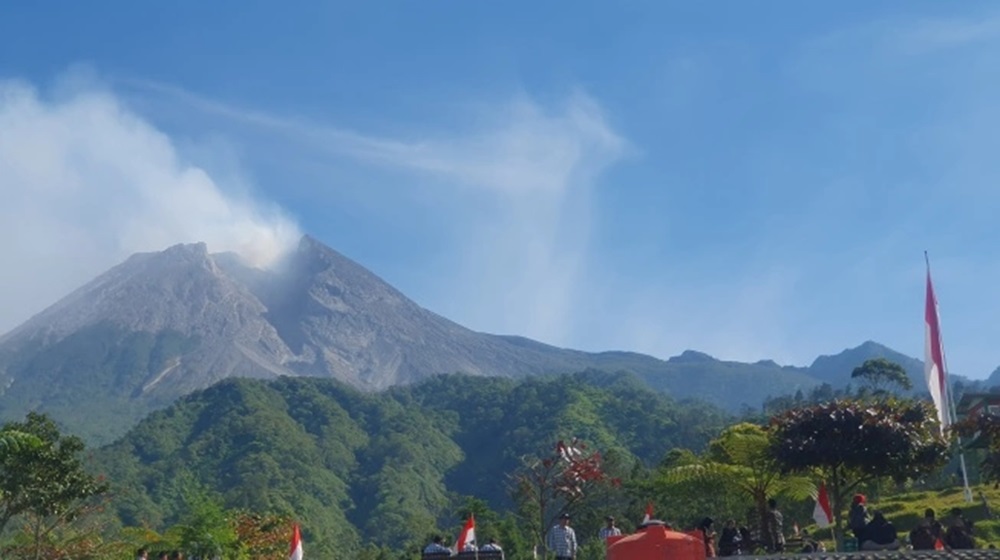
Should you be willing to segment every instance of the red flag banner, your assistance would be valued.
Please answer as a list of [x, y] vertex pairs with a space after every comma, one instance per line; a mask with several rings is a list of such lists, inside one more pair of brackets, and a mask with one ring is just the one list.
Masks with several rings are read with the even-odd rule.
[[925, 323], [925, 375], [929, 391], [937, 412], [943, 433], [951, 423], [951, 419], [948, 407], [949, 400], [947, 378], [945, 367], [943, 346], [942, 346], [937, 302], [934, 291], [929, 268], [928, 266], [926, 284]]
[[303, 550], [302, 545], [299, 525], [295, 524], [293, 527], [293, 531], [290, 545], [289, 560], [303, 560]]
[[819, 528], [827, 528], [833, 526], [832, 510], [825, 483], [821, 483], [816, 498], [816, 503], [813, 514], [813, 517]]
[[464, 551], [468, 548], [470, 550], [474, 550], [476, 545], [475, 522], [474, 517], [471, 513], [458, 537], [454, 550], [459, 553]]

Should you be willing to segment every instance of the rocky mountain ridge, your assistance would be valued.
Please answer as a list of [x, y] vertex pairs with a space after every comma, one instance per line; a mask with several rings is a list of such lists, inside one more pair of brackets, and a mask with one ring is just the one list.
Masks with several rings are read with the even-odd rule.
[[211, 253], [203, 243], [174, 246], [158, 253], [137, 253], [0, 338], [0, 417], [19, 418], [28, 410], [46, 411], [67, 425], [76, 425], [97, 442], [119, 435], [150, 411], [228, 377], [274, 378], [280, 376], [329, 377], [363, 390], [378, 390], [448, 373], [507, 377], [578, 372], [586, 369], [633, 372], [650, 386], [678, 398], [698, 398], [732, 411], [759, 407], [766, 397], [809, 389], [821, 383], [847, 385], [851, 369], [865, 359], [880, 355], [901, 361], [916, 376], [921, 363], [873, 342], [831, 357], [820, 357], [809, 368], [784, 366], [766, 360], [751, 364], [722, 361], [692, 350], [666, 360], [631, 352], [590, 353], [559, 348], [525, 338], [475, 332], [419, 306], [369, 270], [307, 235], [297, 248], [269, 271], [248, 267], [233, 253]]

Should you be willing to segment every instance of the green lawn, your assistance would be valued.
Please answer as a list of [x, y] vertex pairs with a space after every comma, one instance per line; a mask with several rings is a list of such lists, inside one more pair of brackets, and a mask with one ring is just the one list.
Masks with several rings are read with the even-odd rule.
[[975, 522], [975, 536], [979, 547], [984, 548], [990, 544], [1000, 545], [1000, 519], [995, 518], [1000, 511], [1000, 489], [995, 489], [990, 485], [973, 486], [974, 502], [965, 503], [961, 487], [938, 491], [917, 491], [887, 496], [868, 504], [870, 511], [881, 510], [896, 527], [901, 537], [907, 535], [915, 526], [927, 508], [934, 508], [938, 518], [944, 517], [952, 507], [960, 507], [965, 517]]

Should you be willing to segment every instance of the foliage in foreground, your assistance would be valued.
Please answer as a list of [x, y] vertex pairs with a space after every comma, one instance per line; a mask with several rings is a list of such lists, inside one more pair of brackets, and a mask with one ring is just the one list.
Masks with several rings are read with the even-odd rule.
[[788, 411], [773, 418], [771, 422], [774, 438], [770, 452], [785, 473], [815, 473], [828, 484], [836, 527], [840, 530], [843, 514], [848, 504], [848, 496], [862, 485], [885, 477], [900, 483], [921, 477], [943, 466], [947, 458], [947, 448], [933, 409], [926, 403], [909, 400], [888, 399], [873, 402], [857, 401], [837, 401]]

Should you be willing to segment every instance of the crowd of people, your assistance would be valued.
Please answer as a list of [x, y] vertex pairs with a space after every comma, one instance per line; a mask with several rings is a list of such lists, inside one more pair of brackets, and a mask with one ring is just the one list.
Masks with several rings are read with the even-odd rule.
[[503, 550], [496, 540], [492, 538], [479, 548], [474, 541], [470, 541], [459, 551], [455, 551], [451, 548], [445, 545], [441, 536], [435, 536], [430, 544], [425, 547], [423, 551], [423, 555], [452, 555], [458, 552], [478, 552], [499, 553], [503, 559]]
[[[953, 508], [945, 518], [939, 521], [933, 509], [927, 508], [924, 516], [908, 534], [909, 546], [916, 550], [955, 549], [969, 549], [976, 548], [973, 522], [964, 516], [960, 508]], [[850, 528], [861, 550], [897, 550], [904, 545], [899, 541], [896, 527], [877, 510], [869, 516], [865, 495], [857, 494], [853, 499], [848, 519]]]
[[[857, 494], [853, 498], [848, 517], [848, 528], [857, 548], [864, 551], [897, 550], [908, 546], [915, 550], [969, 549], [976, 547], [973, 522], [962, 515], [961, 508], [953, 508], [946, 517], [939, 521], [933, 509], [927, 509], [924, 516], [901, 543], [896, 527], [879, 511], [869, 511], [865, 495]], [[766, 524], [755, 534], [746, 526], [738, 526], [735, 519], [728, 519], [717, 534], [714, 519], [704, 517], [691, 532], [703, 539], [707, 558], [749, 555], [762, 551], [773, 553], [793, 552], [806, 553], [825, 552], [825, 545], [806, 531], [795, 528], [792, 539], [786, 539], [783, 516], [778, 507], [774, 499], [768, 501]], [[570, 514], [562, 514], [557, 523], [547, 533], [545, 543], [547, 550], [554, 555], [556, 560], [575, 560], [579, 548], [576, 533], [570, 525]], [[623, 535], [613, 516], [608, 516], [596, 535], [602, 540]], [[452, 553], [451, 549], [442, 544], [440, 536], [424, 549], [425, 553]], [[492, 539], [478, 551], [503, 551], [496, 541]], [[466, 551], [476, 550], [473, 542]]]

